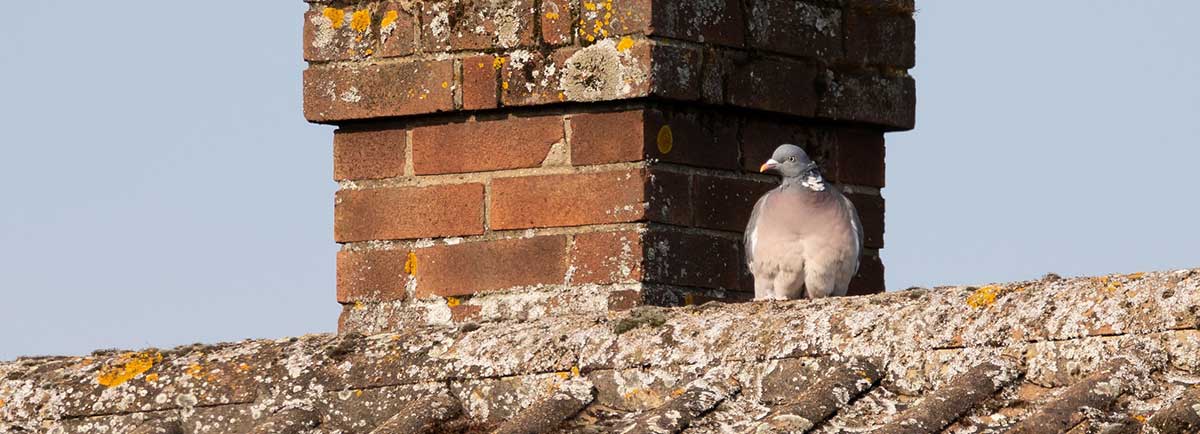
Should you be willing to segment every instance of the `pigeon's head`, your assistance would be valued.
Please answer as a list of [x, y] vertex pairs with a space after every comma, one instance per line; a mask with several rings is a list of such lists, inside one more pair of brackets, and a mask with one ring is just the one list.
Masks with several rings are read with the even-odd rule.
[[802, 176], [817, 168], [817, 166], [802, 148], [791, 144], [783, 144], [776, 149], [771, 158], [764, 163], [760, 168], [760, 172], [767, 173], [775, 173], [781, 175], [786, 178], [792, 178]]

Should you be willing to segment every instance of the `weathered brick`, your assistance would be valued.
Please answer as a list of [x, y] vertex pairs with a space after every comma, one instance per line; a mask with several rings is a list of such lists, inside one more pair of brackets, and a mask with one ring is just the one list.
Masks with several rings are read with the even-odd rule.
[[502, 85], [501, 96], [504, 105], [515, 106], [547, 104], [569, 101], [605, 101], [635, 98], [649, 95], [651, 90], [652, 42], [643, 39], [623, 41], [606, 39], [587, 47], [563, 47], [547, 55], [538, 52], [516, 51], [509, 53], [505, 60], [501, 76]]
[[334, 180], [376, 179], [402, 176], [404, 171], [405, 157], [406, 129], [356, 130], [338, 129], [334, 135]]
[[730, 77], [728, 85], [728, 102], [738, 106], [810, 117], [815, 113], [817, 105], [817, 96], [814, 84], [817, 76], [817, 69], [813, 66], [798, 62], [779, 59], [758, 58], [737, 67]]
[[702, 57], [700, 93], [702, 101], [707, 104], [723, 104], [727, 102], [727, 83], [731, 75], [736, 70], [735, 61], [740, 60], [745, 61], [746, 52], [725, 50], [707, 47]]
[[517, 117], [494, 120], [453, 123], [418, 127], [413, 129], [413, 160], [415, 173], [419, 175], [472, 172], [533, 167], [540, 166], [554, 144], [564, 141], [564, 130], [561, 115], [532, 117]]
[[915, 85], [913, 79], [907, 75], [898, 77], [877, 75], [860, 72], [836, 73], [828, 70], [820, 81], [820, 108], [816, 116], [833, 120], [858, 122], [872, 124], [889, 131], [913, 129], [915, 120]]
[[469, 295], [481, 292], [542, 284], [563, 284], [567, 271], [567, 240], [565, 236], [536, 236], [538, 237], [472, 242], [450, 245], [441, 244], [414, 252], [416, 267], [416, 297]]
[[696, 175], [693, 179], [692, 192], [696, 227], [737, 232], [744, 231], [754, 204], [762, 194], [777, 186], [777, 183], [710, 176]]
[[570, 44], [573, 39], [573, 24], [575, 20], [573, 16], [570, 0], [542, 0], [540, 18], [541, 22], [542, 40], [545, 44], [556, 45]]
[[[306, 12], [304, 17], [303, 44], [304, 59], [308, 61], [324, 61], [357, 59], [366, 58], [373, 53], [376, 42], [371, 30], [374, 20], [368, 18], [364, 27], [361, 18], [365, 12], [367, 17], [373, 17], [374, 8], [350, 9], [325, 7], [320, 9]], [[361, 19], [355, 21], [356, 11]]]
[[699, 100], [701, 95], [702, 65], [700, 51], [689, 47], [673, 46], [657, 44], [652, 47], [652, 58], [651, 69], [652, 75], [650, 93], [656, 96], [671, 99], [690, 101]]
[[406, 285], [410, 276], [405, 267], [407, 261], [408, 251], [400, 250], [374, 251], [348, 251], [344, 250], [337, 253], [337, 302], [346, 303], [373, 301], [401, 301], [407, 298]]
[[834, 61], [842, 56], [842, 12], [838, 8], [818, 6], [807, 2], [792, 0], [749, 0], [749, 29], [752, 46], [759, 49], [799, 56], [820, 58], [824, 61]]
[[680, 225], [691, 225], [694, 206], [691, 201], [689, 190], [690, 176], [686, 174], [670, 172], [659, 170], [652, 170], [648, 172], [645, 186], [647, 201], [645, 220]]
[[653, 0], [601, 0], [595, 1], [589, 0], [582, 2], [581, 7], [580, 25], [577, 31], [581, 42], [589, 43], [611, 37], [638, 33], [645, 34], [649, 33], [654, 18], [652, 6]]
[[406, 239], [445, 236], [475, 235], [483, 233], [483, 184], [459, 184], [420, 187], [385, 188], [364, 190], [342, 190], [338, 192], [335, 208], [335, 240], [340, 243], [374, 240]]
[[885, 272], [884, 266], [878, 255], [874, 254], [865, 254], [860, 261], [860, 266], [857, 274], [851, 281], [849, 286], [848, 295], [861, 295], [879, 293], [885, 290], [884, 272]]
[[869, 10], [873, 10], [881, 12], [888, 12], [901, 15], [911, 15], [915, 10], [915, 0], [848, 0], [847, 4], [850, 9]]
[[705, 43], [736, 47], [743, 47], [746, 32], [741, 0], [707, 0], [694, 2], [685, 6], [670, 0], [656, 0], [651, 34]]
[[331, 66], [311, 67], [304, 72], [304, 104], [305, 116], [309, 121], [323, 123], [447, 111], [453, 109], [453, 92], [450, 88], [450, 83], [453, 79], [453, 60], [438, 61], [420, 61], [381, 65], [376, 64], [339, 67]]
[[719, 289], [732, 289], [740, 287], [738, 271], [741, 260], [738, 240], [706, 234], [686, 232], [679, 230], [652, 227], [645, 235], [645, 281], [680, 286]]
[[859, 215], [864, 231], [864, 244], [866, 248], [878, 249], [884, 247], [884, 231], [885, 201], [881, 196], [869, 194], [846, 193], [846, 196], [854, 205]]
[[638, 282], [642, 277], [643, 247], [640, 233], [636, 231], [619, 231], [615, 232], [594, 232], [575, 235], [570, 255], [571, 284], [608, 284]]
[[828, 157], [833, 154], [833, 150], [827, 142], [820, 139], [819, 135], [811, 127], [799, 123], [770, 118], [752, 117], [746, 120], [742, 128], [742, 156], [741, 167], [743, 171], [757, 173], [761, 165], [769, 158], [777, 147], [783, 144], [792, 144], [803, 147], [807, 153], [828, 172]]
[[732, 169], [737, 167], [738, 153], [738, 137], [739, 119], [735, 116], [721, 112], [711, 111], [654, 109], [646, 111], [645, 142], [645, 155], [649, 158], [668, 162], [701, 167]]
[[576, 114], [570, 117], [572, 163], [578, 165], [589, 165], [618, 162], [641, 161], [645, 156], [643, 151], [647, 135], [644, 130], [644, 111], [640, 109], [626, 111]]
[[860, 64], [885, 65], [907, 69], [915, 66], [915, 21], [911, 15], [893, 15], [874, 10], [853, 10], [847, 13], [845, 46], [847, 61]]
[[416, 43], [417, 21], [416, 12], [412, 5], [404, 2], [390, 1], [382, 5], [379, 24], [379, 38], [380, 44], [379, 57], [393, 57], [406, 56], [412, 54], [416, 51]]
[[835, 129], [832, 133], [835, 141], [834, 149], [834, 156], [827, 169], [830, 178], [838, 183], [877, 187], [882, 189], [885, 185], [885, 153], [883, 132], [865, 129], [844, 127]]
[[421, 39], [423, 51], [435, 52], [454, 50], [478, 50], [498, 47], [507, 48], [533, 45], [534, 27], [532, 15], [535, 11], [533, 0], [501, 0], [482, 2], [467, 2], [455, 0], [433, 0], [424, 2], [421, 7], [422, 19]]
[[472, 56], [464, 58], [462, 62], [462, 97], [463, 109], [470, 110], [492, 109], [498, 107], [498, 77], [499, 65], [495, 56], [487, 55], [483, 56]]

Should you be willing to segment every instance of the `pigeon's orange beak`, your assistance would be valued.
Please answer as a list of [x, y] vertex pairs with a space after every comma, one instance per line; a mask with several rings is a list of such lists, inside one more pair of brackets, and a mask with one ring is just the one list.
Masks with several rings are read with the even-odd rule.
[[779, 163], [775, 159], [770, 159], [760, 166], [760, 173], [765, 173], [770, 170], [778, 166]]

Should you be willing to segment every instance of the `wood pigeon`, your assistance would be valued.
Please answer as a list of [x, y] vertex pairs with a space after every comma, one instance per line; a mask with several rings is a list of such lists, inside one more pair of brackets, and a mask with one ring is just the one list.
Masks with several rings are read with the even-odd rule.
[[800, 147], [785, 143], [777, 148], [770, 159], [761, 166], [760, 172], [782, 175], [781, 185], [763, 195], [754, 206], [744, 237], [746, 261], [755, 280], [755, 299], [779, 299], [817, 298], [845, 295], [850, 281], [857, 271], [863, 240], [863, 231], [856, 209], [837, 187], [825, 182], [817, 166]]

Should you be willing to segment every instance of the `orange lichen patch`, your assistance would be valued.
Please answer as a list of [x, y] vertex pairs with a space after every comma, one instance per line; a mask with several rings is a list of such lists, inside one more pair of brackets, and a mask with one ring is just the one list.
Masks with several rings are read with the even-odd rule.
[[580, 375], [580, 370], [578, 366], [573, 366], [571, 369], [571, 374], [576, 377], [579, 377]]
[[1128, 274], [1124, 276], [1126, 279], [1132, 281], [1139, 280], [1144, 277], [1145, 273], [1143, 272], [1136, 272], [1134, 273]]
[[139, 353], [125, 353], [117, 361], [118, 366], [110, 366], [102, 370], [97, 378], [98, 384], [107, 387], [114, 387], [124, 383], [144, 373], [152, 368], [155, 363], [161, 362], [162, 358], [162, 354], [158, 352], [152, 352], [148, 351]]
[[1113, 292], [1122, 288], [1122, 283], [1118, 281], [1107, 276], [1105, 276], [1099, 279], [1100, 284], [1105, 292]]
[[323, 16], [331, 21], [333, 28], [337, 29], [344, 25], [345, 17], [345, 10], [337, 8], [325, 7], [322, 13]]
[[396, 23], [398, 19], [398, 12], [394, 10], [390, 10], [386, 12], [381, 20], [380, 25], [381, 29], [386, 29]]
[[81, 366], [90, 366], [95, 361], [92, 357], [88, 357], [81, 360], [80, 363]]
[[238, 365], [237, 369], [242, 372], [247, 372], [251, 370], [252, 368], [251, 366], [245, 363], [242, 363]]
[[444, 89], [449, 87], [449, 83], [447, 81], [443, 81], [441, 84], [442, 88]]
[[4, 407], [6, 404], [6, 402], [2, 399], [0, 399], [0, 408]]
[[966, 301], [969, 306], [973, 308], [981, 308], [989, 306], [995, 303], [1002, 290], [1000, 287], [993, 285], [987, 285], [976, 290], [968, 297]]
[[673, 149], [673, 134], [669, 125], [664, 125], [659, 129], [656, 140], [657, 147], [660, 153], [667, 154]]
[[350, 25], [352, 29], [361, 33], [366, 31], [369, 29], [371, 22], [371, 11], [364, 9], [353, 12], [351, 18]]
[[547, 12], [544, 16], [548, 19], [556, 20], [560, 17], [559, 13], [555, 12]]
[[584, 8], [590, 11], [593, 11], [597, 9], [597, 7], [596, 3], [592, 2], [583, 2], [583, 4]]
[[418, 261], [415, 252], [409, 252], [404, 266], [404, 272], [411, 276], [417, 274], [418, 265]]
[[198, 379], [203, 379], [204, 375], [203, 373], [204, 369], [201, 365], [197, 364], [193, 364], [186, 369], [185, 372], [188, 376]]
[[627, 50], [634, 45], [634, 40], [627, 36], [621, 38], [620, 42], [617, 45], [617, 50], [622, 52]]
[[145, 379], [148, 382], [152, 382], [150, 383], [157, 382], [159, 379], [159, 374], [157, 373], [151, 373], [146, 376]]
[[1148, 418], [1144, 415], [1138, 414], [1136, 414], [1131, 417], [1134, 419], [1138, 422], [1142, 424], [1145, 424]]
[[565, 380], [571, 377], [569, 372], [559, 372], [555, 374], [561, 379]]
[[497, 70], [498, 70], [502, 68], [506, 59], [502, 56], [498, 56], [494, 58], [493, 63], [493, 68]]
[[672, 396], [675, 397], [679, 396], [685, 393], [685, 389], [681, 388], [674, 389], [671, 393]]
[[355, 395], [356, 397], [360, 397], [363, 395], [363, 391], [361, 390], [355, 390]]
[[459, 306], [461, 304], [461, 300], [459, 298], [455, 297], [448, 297], [446, 298], [447, 306], [452, 308], [455, 307]]
[[509, 83], [506, 81], [502, 83], [502, 87], [504, 90], [508, 90], [509, 88]]

